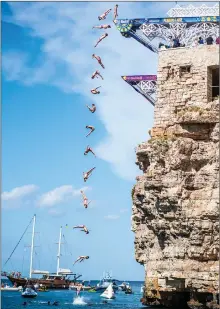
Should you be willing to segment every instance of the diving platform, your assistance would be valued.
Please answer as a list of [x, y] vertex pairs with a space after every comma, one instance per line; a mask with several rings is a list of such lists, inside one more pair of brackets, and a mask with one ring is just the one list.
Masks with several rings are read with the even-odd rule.
[[219, 23], [220, 19], [219, 12], [219, 5], [217, 4], [211, 7], [204, 5], [197, 7], [190, 5], [187, 7], [182, 7], [178, 5], [167, 12], [168, 17], [158, 18], [123, 19], [115, 19], [114, 22], [116, 27], [125, 38], [133, 38], [153, 52], [158, 53], [159, 49], [159, 42], [170, 47], [172, 46], [173, 39], [178, 38], [181, 46], [193, 46], [200, 36], [204, 40], [210, 36], [215, 40], [219, 37]]
[[156, 83], [157, 79], [157, 75], [135, 75], [133, 76], [122, 76], [123, 81], [124, 80], [131, 86], [139, 93], [145, 97], [153, 106], [155, 105], [155, 101], [156, 89], [157, 88]]

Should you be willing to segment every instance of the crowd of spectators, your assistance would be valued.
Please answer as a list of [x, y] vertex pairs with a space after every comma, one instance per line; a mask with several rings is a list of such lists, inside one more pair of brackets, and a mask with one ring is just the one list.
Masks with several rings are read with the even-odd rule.
[[[175, 38], [169, 37], [169, 39], [171, 43], [168, 45], [161, 43], [159, 43], [159, 48], [162, 49], [172, 48], [185, 47], [185, 44], [181, 44], [181, 41], [180, 43], [179, 38]], [[193, 46], [205, 44], [208, 45], [212, 45], [214, 44], [214, 40], [212, 36], [210, 36], [205, 39], [204, 39], [201, 37], [200, 37], [197, 39], [195, 41], [192, 45]], [[215, 44], [220, 44], [220, 37], [217, 37], [215, 41]]]

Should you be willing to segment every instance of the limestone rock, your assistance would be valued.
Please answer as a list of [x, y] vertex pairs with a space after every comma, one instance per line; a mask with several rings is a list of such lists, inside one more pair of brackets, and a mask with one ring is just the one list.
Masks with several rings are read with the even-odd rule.
[[[167, 305], [173, 303], [176, 297], [173, 292], [189, 293], [193, 290], [196, 296], [187, 304], [191, 308], [207, 308], [206, 301], [201, 295], [218, 294], [219, 224], [219, 100], [210, 98], [207, 70], [218, 64], [218, 46], [201, 46], [197, 51], [187, 48], [167, 50], [160, 52], [158, 72], [158, 87], [157, 100], [155, 105], [154, 126], [150, 131], [151, 138], [137, 147], [136, 152], [137, 159], [136, 163], [144, 174], [137, 177], [137, 182], [132, 191], [133, 206], [132, 229], [135, 234], [135, 255], [138, 262], [145, 265], [146, 273], [145, 291], [143, 303], [148, 304], [158, 303]], [[181, 74], [180, 66], [191, 65], [191, 73]]]

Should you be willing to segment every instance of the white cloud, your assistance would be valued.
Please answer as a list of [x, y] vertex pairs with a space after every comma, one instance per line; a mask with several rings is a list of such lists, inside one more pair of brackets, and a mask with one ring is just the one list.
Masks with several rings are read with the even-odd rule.
[[120, 218], [120, 216], [116, 215], [108, 215], [104, 217], [105, 219], [110, 220], [116, 220]]
[[[3, 69], [6, 75], [8, 80], [22, 80], [23, 76], [26, 76], [28, 69], [27, 71], [26, 65], [27, 59], [27, 55], [21, 53], [10, 51], [5, 55], [3, 53], [2, 57], [2, 61], [3, 61], [2, 65], [2, 69]], [[26, 68], [25, 70], [23, 69]]]
[[30, 195], [34, 193], [38, 190], [38, 187], [36, 185], [30, 184], [32, 185], [26, 185], [19, 187], [17, 187], [8, 192], [6, 191], [2, 193], [2, 200], [5, 201], [15, 201], [19, 199], [21, 199]]
[[[51, 84], [58, 87], [66, 92], [73, 92], [83, 94], [88, 101], [94, 99], [88, 90], [95, 86], [90, 77], [93, 71], [98, 68], [97, 63], [91, 56], [94, 52], [100, 55], [106, 67], [102, 72], [104, 79], [101, 83], [101, 95], [95, 96], [97, 107], [97, 113], [106, 130], [106, 137], [95, 148], [98, 157], [110, 163], [117, 174], [126, 179], [134, 179], [138, 169], [135, 164], [135, 155], [134, 148], [141, 142], [148, 138], [147, 133], [148, 128], [152, 126], [153, 114], [153, 108], [150, 103], [137, 93], [121, 79], [121, 75], [150, 74], [156, 74], [157, 55], [148, 50], [143, 46], [132, 39], [126, 39], [122, 37], [113, 24], [108, 37], [94, 50], [93, 45], [103, 31], [97, 30], [92, 30], [92, 25], [99, 24], [97, 16], [109, 6], [105, 2], [93, 3], [58, 3], [46, 2], [18, 3], [8, 2], [14, 15], [8, 21], [16, 24], [29, 30], [30, 35], [41, 39], [42, 43], [39, 58], [33, 59], [29, 56], [12, 53], [4, 53], [2, 61], [3, 72], [7, 79], [18, 79], [25, 84]], [[151, 16], [163, 16], [175, 3], [164, 3], [119, 3], [119, 16], [129, 18]], [[111, 15], [106, 22], [111, 22]], [[112, 8], [115, 3], [111, 3]]]
[[61, 203], [66, 202], [72, 199], [76, 196], [78, 196], [82, 193], [80, 193], [81, 190], [86, 191], [87, 187], [84, 187], [80, 189], [74, 189], [73, 186], [69, 185], [64, 185], [59, 187], [45, 193], [39, 197], [38, 204], [41, 207], [51, 207], [57, 204]]

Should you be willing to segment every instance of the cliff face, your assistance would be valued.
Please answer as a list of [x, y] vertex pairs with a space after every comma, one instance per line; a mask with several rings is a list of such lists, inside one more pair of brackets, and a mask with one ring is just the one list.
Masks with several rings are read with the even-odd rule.
[[155, 105], [154, 127], [149, 131], [151, 138], [137, 147], [136, 153], [138, 166], [143, 171], [143, 175], [137, 177], [137, 182], [132, 191], [133, 205], [132, 228], [135, 233], [135, 246], [136, 260], [145, 266], [145, 291], [143, 297], [143, 304], [163, 304], [167, 306], [175, 305], [193, 308], [201, 306], [210, 306], [213, 295], [215, 302], [215, 297], [218, 291], [219, 253], [219, 104], [218, 98], [213, 98], [213, 86], [216, 82], [215, 71], [218, 65], [218, 46], [201, 46], [192, 49], [184, 48], [161, 51], [159, 55], [157, 101]]

